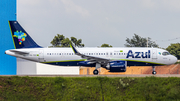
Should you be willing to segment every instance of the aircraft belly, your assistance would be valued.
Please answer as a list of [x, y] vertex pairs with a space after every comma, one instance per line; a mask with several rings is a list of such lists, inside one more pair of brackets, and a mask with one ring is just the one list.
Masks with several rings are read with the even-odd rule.
[[80, 61], [84, 61], [87, 59], [83, 59], [80, 57], [75, 56], [75, 57], [61, 56], [53, 56], [55, 57], [51, 56], [45, 56], [45, 61], [41, 63], [43, 63], [52, 65], [67, 66], [79, 66], [77, 65]]
[[120, 59], [126, 61], [127, 61], [127, 66], [156, 66], [163, 65], [165, 64], [158, 61], [152, 61], [151, 57], [150, 59]]

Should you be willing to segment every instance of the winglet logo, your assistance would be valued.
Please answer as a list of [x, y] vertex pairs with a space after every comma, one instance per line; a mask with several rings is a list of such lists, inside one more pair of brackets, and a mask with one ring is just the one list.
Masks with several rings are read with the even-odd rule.
[[18, 38], [19, 44], [20, 46], [24, 40], [25, 42], [25, 40], [27, 36], [27, 34], [22, 32], [23, 31], [18, 32], [20, 31], [16, 31], [16, 33], [15, 31], [13, 37], [14, 37]]

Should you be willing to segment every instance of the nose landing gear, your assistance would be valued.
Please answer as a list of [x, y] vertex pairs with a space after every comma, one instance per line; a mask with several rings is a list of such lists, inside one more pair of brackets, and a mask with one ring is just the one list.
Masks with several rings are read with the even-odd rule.
[[153, 70], [152, 74], [155, 75], [156, 74], [155, 67], [156, 66], [152, 66]]
[[96, 68], [93, 72], [94, 75], [98, 75], [99, 71], [97, 69], [101, 67], [102, 66], [98, 63], [96, 63]]

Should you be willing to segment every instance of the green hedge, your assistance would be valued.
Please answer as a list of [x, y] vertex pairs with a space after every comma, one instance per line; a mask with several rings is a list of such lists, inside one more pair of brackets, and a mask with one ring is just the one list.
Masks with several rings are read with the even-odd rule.
[[126, 78], [114, 77], [116, 78], [108, 77], [21, 77], [16, 76], [12, 77], [0, 77], [0, 100], [11, 101], [57, 101], [104, 101], [138, 101], [142, 100], [143, 101], [173, 101], [180, 100], [180, 78], [172, 77], [165, 78], [153, 77], [131, 78], [130, 77]]

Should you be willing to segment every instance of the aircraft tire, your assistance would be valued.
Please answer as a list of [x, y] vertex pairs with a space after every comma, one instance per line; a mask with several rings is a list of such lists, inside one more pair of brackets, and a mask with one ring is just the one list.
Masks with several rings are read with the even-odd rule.
[[155, 75], [156, 73], [156, 71], [153, 71], [152, 74]]
[[98, 75], [99, 71], [98, 73], [98, 70], [95, 69], [93, 72], [94, 75]]

